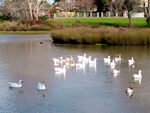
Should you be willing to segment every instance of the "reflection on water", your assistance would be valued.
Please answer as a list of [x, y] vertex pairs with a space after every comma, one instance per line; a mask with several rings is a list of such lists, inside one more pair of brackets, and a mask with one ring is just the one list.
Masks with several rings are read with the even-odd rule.
[[[148, 113], [150, 105], [150, 91], [149, 93], [150, 79], [149, 73], [150, 65], [150, 48], [145, 46], [140, 47], [130, 46], [129, 47], [119, 46], [114, 47], [112, 46], [101, 46], [79, 45], [57, 45], [51, 43], [51, 41], [48, 41], [48, 36], [33, 36], [29, 39], [30, 36], [23, 36], [19, 39], [14, 38], [10, 35], [6, 35], [6, 39], [1, 43], [0, 44], [0, 108], [0, 112], [8, 113], [12, 112], [13, 113], [51, 113], [49, 112], [56, 113], [115, 113]], [[85, 68], [85, 73], [83, 70], [67, 69], [66, 75], [60, 74], [56, 75], [54, 69], [53, 61], [52, 58], [62, 56], [66, 57], [72, 55], [77, 61], [77, 55], [83, 55], [83, 53], [87, 53], [87, 55], [97, 59], [97, 64], [96, 69], [92, 68]], [[117, 67], [117, 69], [120, 69], [120, 74], [118, 74], [117, 78], [114, 78], [112, 71], [109, 66], [105, 65], [103, 59], [109, 55], [113, 58], [120, 54], [122, 55], [122, 62]], [[8, 89], [8, 81], [17, 81], [21, 79], [24, 81], [23, 88], [19, 89]], [[126, 88], [128, 87], [130, 82], [133, 82], [134, 92], [135, 90], [133, 97], [130, 99], [125, 93]], [[141, 68], [143, 77], [140, 85], [138, 82], [134, 82], [133, 78], [133, 74], [137, 73]], [[36, 90], [38, 82], [43, 81], [44, 79], [47, 90], [43, 92]], [[132, 55], [135, 59], [135, 68], [128, 67], [128, 59], [132, 57]], [[42, 39], [43, 44], [40, 43]]]

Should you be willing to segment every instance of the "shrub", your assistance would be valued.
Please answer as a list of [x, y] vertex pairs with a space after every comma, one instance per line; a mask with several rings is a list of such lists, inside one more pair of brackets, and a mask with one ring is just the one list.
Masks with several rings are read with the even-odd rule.
[[39, 20], [45, 21], [49, 19], [50, 18], [46, 15], [42, 16], [41, 17], [40, 15]]

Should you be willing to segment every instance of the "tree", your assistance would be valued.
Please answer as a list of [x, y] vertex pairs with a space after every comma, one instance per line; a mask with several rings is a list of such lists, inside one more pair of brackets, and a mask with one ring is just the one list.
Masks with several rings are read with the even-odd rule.
[[145, 16], [147, 19], [146, 20], [149, 27], [150, 25], [150, 0], [148, 0], [147, 7], [146, 6], [146, 1], [144, 0], [142, 1], [143, 3]]
[[132, 16], [133, 12], [137, 11], [140, 6], [141, 2], [141, 0], [125, 0], [124, 2], [124, 6], [125, 8], [128, 12], [128, 16], [129, 22], [128, 26], [131, 27], [132, 23]]
[[45, 10], [49, 8], [48, 3], [48, 1], [51, 1], [49, 0], [4, 0], [4, 8], [5, 6], [6, 13], [10, 13], [12, 17], [13, 16], [14, 16], [25, 19], [25, 18], [28, 19], [32, 19], [36, 18], [34, 19], [38, 20], [38, 18], [40, 11]]
[[117, 0], [113, 1], [113, 10], [116, 12], [121, 11], [123, 9], [124, 1], [125, 0]]
[[95, 3], [97, 6], [97, 11], [100, 12], [104, 11], [104, 9], [105, 7], [108, 2], [108, 0], [96, 0]]

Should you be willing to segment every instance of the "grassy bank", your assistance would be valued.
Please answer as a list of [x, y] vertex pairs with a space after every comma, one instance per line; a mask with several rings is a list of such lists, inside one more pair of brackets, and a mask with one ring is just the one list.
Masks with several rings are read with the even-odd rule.
[[53, 30], [51, 33], [52, 37], [54, 41], [54, 43], [59, 43], [76, 44], [95, 44], [99, 43], [100, 44], [117, 45], [150, 45], [150, 29], [146, 28], [135, 28], [129, 29], [123, 28], [105, 27], [92, 28], [90, 27], [79, 27], [77, 28], [67, 28], [60, 30]]
[[56, 29], [60, 29], [63, 28], [64, 24], [63, 23], [55, 22], [51, 20], [43, 21], [27, 20], [19, 20], [21, 21], [17, 21], [9, 22], [7, 21], [0, 23], [0, 31], [48, 31]]
[[[62, 23], [69, 24], [76, 23], [76, 21], [81, 21], [79, 22], [84, 23], [96, 26], [104, 25], [109, 26], [125, 27], [129, 26], [128, 25], [128, 18], [110, 18], [106, 17], [108, 18], [78, 18], [62, 19], [55, 19], [56, 22], [60, 22]], [[145, 27], [147, 26], [146, 21], [146, 19], [144, 18], [133, 18], [132, 21], [133, 21], [132, 25], [135, 27]]]

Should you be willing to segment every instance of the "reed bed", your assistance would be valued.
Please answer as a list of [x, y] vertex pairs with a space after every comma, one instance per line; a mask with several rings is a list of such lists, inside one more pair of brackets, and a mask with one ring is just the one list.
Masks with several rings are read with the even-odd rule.
[[51, 33], [52, 39], [53, 37], [53, 42], [56, 43], [74, 44], [100, 44], [117, 45], [150, 45], [150, 29], [148, 28], [130, 28], [132, 29], [124, 28], [104, 27], [93, 28], [91, 27], [81, 27], [73, 28], [69, 27], [71, 28], [66, 28], [59, 30], [53, 30]]

